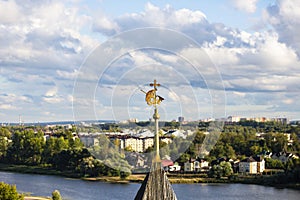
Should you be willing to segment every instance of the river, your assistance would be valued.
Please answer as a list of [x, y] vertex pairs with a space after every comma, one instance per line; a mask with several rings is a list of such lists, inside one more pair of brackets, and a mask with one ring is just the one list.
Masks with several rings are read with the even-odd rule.
[[[98, 182], [86, 181], [75, 179], [71, 179], [57, 176], [41, 175], [23, 174], [7, 172], [0, 172], [0, 182], [3, 182], [16, 185], [19, 192], [28, 192], [36, 196], [51, 196], [52, 191], [58, 189], [64, 199], [73, 200], [133, 200], [140, 186], [141, 185], [136, 183], [124, 184], [115, 184], [103, 182]], [[268, 187], [256, 185], [238, 184], [173, 184], [174, 190], [177, 196], [178, 200], [192, 200], [196, 199], [207, 200], [205, 199], [214, 200], [263, 200], [267, 199], [276, 200], [298, 200], [300, 196], [300, 191], [289, 189], [277, 189], [272, 187]]]

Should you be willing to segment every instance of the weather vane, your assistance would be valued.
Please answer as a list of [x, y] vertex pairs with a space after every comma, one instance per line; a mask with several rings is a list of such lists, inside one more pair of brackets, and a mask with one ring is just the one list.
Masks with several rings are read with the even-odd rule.
[[154, 79], [154, 83], [149, 83], [151, 84], [149, 85], [155, 89], [150, 90], [147, 92], [146, 92], [142, 90], [140, 90], [146, 94], [146, 95], [145, 99], [148, 105], [153, 105], [155, 106], [160, 104], [164, 99], [164, 98], [156, 94], [157, 88], [157, 87], [161, 85], [155, 80]]
[[153, 105], [154, 107], [154, 111], [153, 118], [155, 121], [155, 137], [156, 155], [155, 160], [156, 162], [160, 162], [159, 149], [159, 136], [158, 132], [159, 128], [158, 125], [158, 121], [160, 117], [158, 113], [157, 105], [159, 105], [164, 99], [164, 98], [156, 94], [157, 90], [157, 86], [158, 88], [160, 85], [155, 79], [153, 83], [150, 83], [150, 86], [154, 88], [153, 89], [146, 92], [142, 90], [140, 90], [146, 94], [146, 95], [145, 99], [148, 105], [151, 106]]

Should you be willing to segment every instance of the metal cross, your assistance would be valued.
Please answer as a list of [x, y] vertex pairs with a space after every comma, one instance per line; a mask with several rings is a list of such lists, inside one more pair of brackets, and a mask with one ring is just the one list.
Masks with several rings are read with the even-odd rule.
[[152, 87], [154, 87], [155, 90], [157, 90], [157, 87], [161, 85], [158, 83], [157, 82], [155, 78], [154, 83], [150, 83], [151, 88]]

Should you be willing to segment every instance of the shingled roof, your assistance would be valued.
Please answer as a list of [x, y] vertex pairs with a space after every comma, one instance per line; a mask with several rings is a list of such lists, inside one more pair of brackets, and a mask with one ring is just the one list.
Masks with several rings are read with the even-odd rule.
[[135, 198], [135, 200], [177, 200], [176, 195], [170, 183], [164, 170], [162, 169], [161, 162], [154, 162], [152, 165], [151, 170], [147, 175], [144, 180]]
[[252, 162], [257, 162], [253, 157], [249, 157], [247, 158], [246, 158], [240, 161], [241, 162], [249, 162], [247, 163]]

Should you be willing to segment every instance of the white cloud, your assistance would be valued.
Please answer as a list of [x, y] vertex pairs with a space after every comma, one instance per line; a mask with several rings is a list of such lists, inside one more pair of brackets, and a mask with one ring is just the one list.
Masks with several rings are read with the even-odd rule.
[[48, 97], [53, 97], [57, 95], [58, 88], [56, 87], [54, 87], [52, 88], [46, 92], [45, 96]]
[[298, 58], [294, 50], [285, 44], [278, 41], [278, 37], [276, 34], [270, 35], [270, 34], [265, 36], [264, 41], [257, 44], [255, 49], [248, 49], [251, 51], [247, 51], [241, 54], [241, 62], [249, 64], [253, 64], [264, 68], [263, 70], [270, 71], [268, 70], [277, 71], [282, 71], [287, 72], [287, 68], [291, 70], [297, 69], [296, 65], [298, 64]]
[[96, 31], [103, 32], [110, 35], [115, 34], [117, 30], [119, 30], [118, 24], [104, 15], [99, 15], [99, 14], [94, 17], [94, 20], [93, 27], [94, 31]]
[[163, 8], [156, 6], [151, 3], [147, 3], [143, 12], [135, 13], [128, 13], [120, 16], [114, 19], [107, 19], [106, 17], [96, 18], [97, 19], [94, 23], [95, 30], [105, 34], [110, 35], [121, 32], [136, 28], [153, 27], [161, 27], [170, 28], [176, 30], [180, 30], [189, 29], [193, 27], [193, 26], [197, 26], [197, 28], [201, 28], [201, 24], [204, 33], [205, 28], [208, 24], [205, 14], [198, 10], [194, 11], [186, 8], [175, 10], [169, 5], [167, 5]]
[[15, 110], [18, 109], [14, 106], [10, 104], [1, 104], [0, 107], [0, 109], [7, 110]]
[[20, 14], [19, 16], [20, 9], [19, 7], [14, 0], [10, 0], [12, 1], [0, 1], [0, 24], [4, 24], [14, 23], [20, 20]]
[[175, 92], [169, 92], [168, 94], [168, 98], [172, 99], [174, 101], [179, 101], [180, 100], [178, 96]]
[[[58, 1], [45, 2], [37, 4], [30, 2], [23, 4], [7, 3], [15, 1], [1, 1], [2, 4], [10, 4], [15, 5], [18, 17], [17, 21], [4, 24], [0, 27], [0, 55], [3, 60], [0, 60], [6, 65], [13, 66], [17, 64], [27, 68], [28, 71], [28, 66], [41, 68], [42, 67], [63, 68], [66, 66], [72, 67], [77, 59], [77, 65], [79, 65], [82, 60], [82, 56], [87, 53], [95, 44], [94, 40], [80, 33], [82, 27], [89, 22], [89, 18], [84, 15], [80, 15], [78, 9], [74, 7], [67, 7], [62, 3]], [[0, 7], [4, 11], [0, 14], [10, 15], [10, 10]]]
[[[143, 11], [124, 14], [113, 18], [100, 12], [90, 17], [89, 8], [80, 7], [80, 2], [42, 1], [37, 2], [14, 0], [11, 1], [0, 1], [0, 80], [1, 84], [0, 109], [12, 111], [12, 117], [20, 112], [31, 112], [41, 113], [39, 109], [45, 110], [45, 115], [58, 112], [57, 117], [69, 117], [72, 98], [73, 82], [78, 75], [87, 82], [85, 86], [90, 86], [88, 82], [92, 80], [100, 80], [96, 73], [91, 73], [83, 77], [79, 68], [86, 55], [105, 37], [135, 28], [152, 27], [169, 28], [183, 33], [195, 40], [209, 56], [211, 60], [203, 59], [201, 71], [202, 78], [184, 58], [196, 61], [201, 55], [194, 48], [185, 48], [178, 52], [163, 52], [163, 50], [138, 50], [130, 52], [115, 61], [101, 78], [101, 84], [106, 84], [111, 88], [100, 89], [98, 99], [78, 99], [78, 105], [83, 107], [97, 105], [101, 110], [94, 111], [103, 116], [111, 116], [112, 109], [110, 105], [112, 96], [118, 105], [125, 95], [129, 96], [135, 88], [151, 81], [155, 77], [172, 89], [172, 93], [164, 93], [171, 105], [163, 110], [170, 112], [176, 111], [177, 103], [185, 104], [185, 113], [190, 114], [195, 110], [195, 104], [201, 105], [207, 114], [211, 111], [208, 105], [211, 99], [208, 95], [201, 94], [208, 89], [204, 79], [216, 75], [216, 71], [209, 67], [211, 61], [218, 66], [225, 86], [228, 91], [231, 105], [240, 105], [240, 107], [229, 107], [234, 111], [238, 110], [247, 111], [247, 105], [251, 105], [254, 110], [259, 112], [266, 111], [279, 112], [285, 109], [292, 113], [297, 103], [294, 99], [299, 96], [295, 94], [300, 91], [300, 73], [299, 64], [300, 40], [298, 36], [300, 31], [300, 2], [290, 0], [278, 0], [276, 4], [268, 7], [264, 14], [264, 20], [273, 26], [273, 30], [253, 33], [232, 28], [221, 23], [210, 23], [205, 14], [199, 10], [185, 8], [175, 9], [170, 5], [159, 7], [151, 3], [147, 3]], [[250, 13], [255, 12], [258, 0], [241, 1], [231, 0], [237, 9]], [[157, 38], [167, 45], [171, 46], [181, 41], [173, 40], [169, 38]], [[193, 101], [190, 90], [196, 87], [202, 93], [195, 95], [198, 102]], [[134, 37], [136, 43], [147, 39], [148, 35]], [[114, 83], [124, 87], [117, 88], [117, 93], [112, 94]], [[99, 68], [97, 56], [92, 64]], [[140, 98], [138, 105], [144, 104], [144, 99]], [[115, 41], [122, 47], [122, 41]], [[126, 53], [128, 49], [124, 48], [121, 52]], [[210, 90], [219, 89], [213, 86]], [[9, 116], [8, 112], [3, 115]]]
[[293, 99], [284, 99], [283, 102], [285, 104], [292, 104], [296, 101]]
[[47, 97], [43, 97], [43, 100], [48, 103], [52, 104], [56, 104], [62, 102], [64, 99], [60, 97], [56, 96], [50, 96], [52, 97], [48, 96], [45, 96]]
[[239, 97], [245, 97], [246, 95], [246, 93], [242, 92], [233, 92], [233, 94]]
[[278, 0], [276, 4], [269, 6], [266, 11], [264, 16], [266, 21], [273, 26], [276, 31], [279, 35], [279, 39], [280, 41], [285, 43], [295, 49], [299, 58], [300, 52], [300, 40], [299, 36], [300, 28], [300, 1], [288, 0]]
[[62, 78], [67, 79], [75, 80], [75, 79], [78, 75], [79, 71], [76, 69], [71, 72], [58, 70], [56, 72], [58, 76]]
[[14, 103], [21, 102], [30, 103], [31, 101], [28, 97], [24, 96], [17, 95], [12, 93], [8, 93], [10, 94], [1, 94], [0, 97], [0, 102], [9, 103]]
[[64, 98], [62, 96], [58, 95], [58, 89], [56, 86], [52, 88], [47, 91], [43, 98], [44, 101], [48, 103], [53, 104], [62, 103], [60, 102], [64, 101]]
[[258, 1], [259, 0], [246, 0], [248, 1], [240, 0], [231, 0], [235, 7], [239, 10], [244, 11], [249, 13], [253, 13], [255, 12], [257, 7], [256, 5]]

